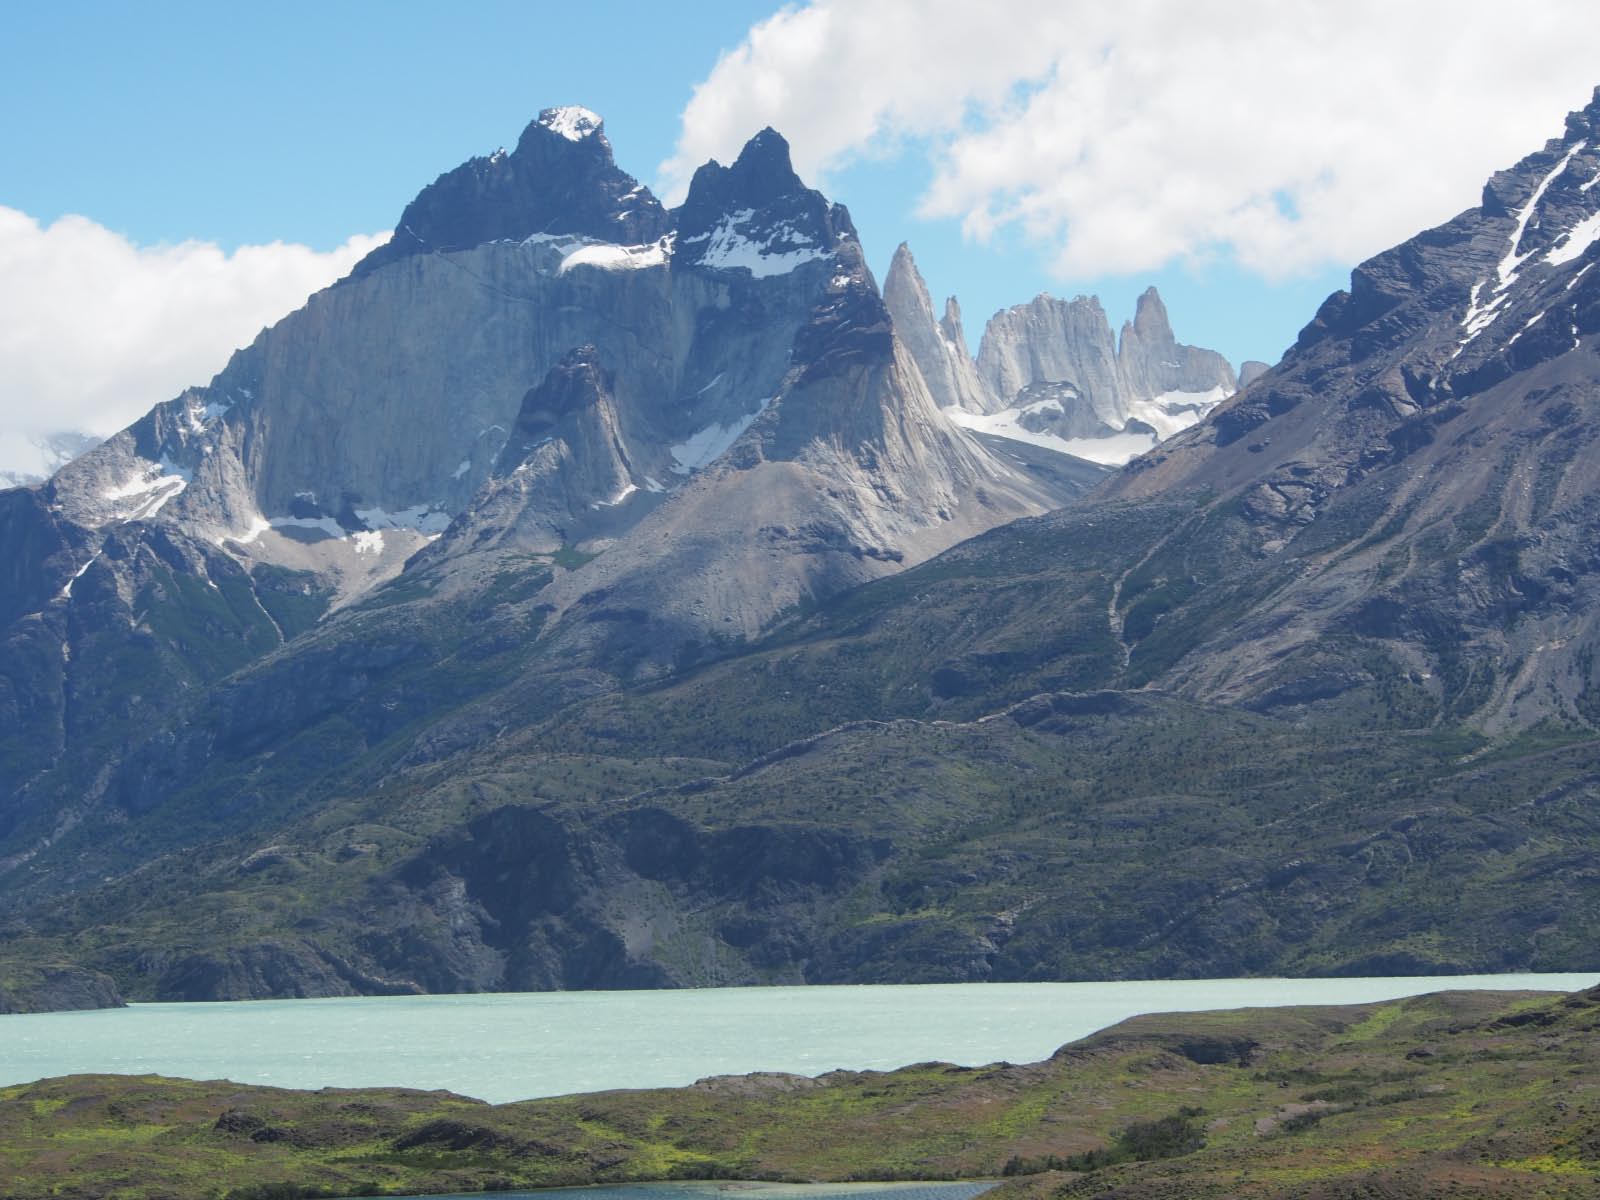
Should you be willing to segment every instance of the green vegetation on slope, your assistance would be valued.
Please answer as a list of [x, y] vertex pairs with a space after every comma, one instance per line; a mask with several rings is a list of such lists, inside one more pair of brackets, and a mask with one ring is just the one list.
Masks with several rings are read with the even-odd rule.
[[681, 1089], [602, 1093], [492, 1106], [449, 1094], [394, 1090], [287, 1091], [226, 1083], [104, 1076], [71, 1077], [0, 1089], [0, 1170], [9, 1200], [183, 1200], [458, 1191], [658, 1179], [870, 1180], [1008, 1177], [1004, 1196], [1319, 1200], [1464, 1196], [1576, 1199], [1600, 1185], [1600, 990], [1564, 997], [1454, 992], [1378, 1005], [1140, 1017], [1064, 1048], [1045, 1063], [968, 1068], [932, 1063], [890, 1072], [835, 1072], [817, 1079], [779, 1075], [714, 1078]]

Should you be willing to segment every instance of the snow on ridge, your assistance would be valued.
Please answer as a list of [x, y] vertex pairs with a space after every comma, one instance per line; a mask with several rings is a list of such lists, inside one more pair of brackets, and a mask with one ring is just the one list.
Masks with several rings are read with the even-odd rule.
[[1508, 251], [1496, 266], [1495, 284], [1487, 302], [1482, 299], [1487, 280], [1474, 283], [1470, 293], [1468, 310], [1461, 322], [1464, 335], [1451, 359], [1458, 356], [1478, 335], [1491, 326], [1502, 312], [1521, 266], [1536, 253], [1519, 254], [1518, 249], [1540, 201], [1549, 187], [1566, 169], [1573, 158], [1586, 147], [1586, 142], [1581, 140], [1572, 146], [1554, 168], [1543, 177], [1528, 200], [1518, 212]]
[[806, 263], [831, 257], [831, 251], [803, 239], [787, 221], [766, 231], [763, 239], [752, 238], [740, 230], [748, 225], [756, 213], [752, 209], [742, 209], [725, 216], [720, 224], [708, 232], [684, 239], [685, 244], [703, 242], [708, 243], [698, 265], [721, 270], [747, 269], [755, 279], [787, 274]]
[[1547, 253], [1547, 262], [1553, 265], [1562, 265], [1581, 257], [1591, 244], [1600, 239], [1600, 212], [1580, 221], [1567, 233], [1566, 237]]
[[670, 234], [653, 243], [636, 246], [627, 246], [602, 242], [584, 243], [576, 249], [566, 251], [556, 273], [560, 277], [577, 266], [588, 266], [606, 270], [627, 270], [665, 266], [670, 260], [674, 235]]
[[153, 517], [172, 499], [183, 491], [192, 479], [192, 472], [175, 465], [164, 457], [157, 463], [145, 463], [141, 471], [122, 484], [108, 489], [101, 493], [101, 499], [116, 505], [122, 501], [134, 501], [127, 508], [116, 512], [115, 519], [123, 521], [145, 520]]
[[580, 142], [599, 131], [603, 122], [599, 115], [581, 106], [563, 106], [544, 110], [537, 119], [539, 124], [569, 141]]
[[990, 414], [972, 413], [952, 405], [941, 410], [954, 424], [970, 431], [1022, 442], [1107, 466], [1121, 466], [1152, 448], [1157, 440], [1153, 435], [1139, 433], [1120, 433], [1098, 438], [1082, 438], [1066, 439], [1052, 433], [1028, 430], [1017, 422], [1023, 410], [1009, 409]]

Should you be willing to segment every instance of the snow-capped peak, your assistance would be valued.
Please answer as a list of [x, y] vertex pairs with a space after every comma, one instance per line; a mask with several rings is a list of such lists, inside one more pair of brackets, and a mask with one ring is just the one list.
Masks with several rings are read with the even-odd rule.
[[599, 115], [581, 106], [564, 106], [542, 110], [537, 123], [570, 141], [577, 142], [584, 140], [600, 130], [603, 122]]

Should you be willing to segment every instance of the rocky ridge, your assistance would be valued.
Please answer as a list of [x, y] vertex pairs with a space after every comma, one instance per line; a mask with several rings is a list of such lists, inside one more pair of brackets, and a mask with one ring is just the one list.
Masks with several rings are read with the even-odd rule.
[[950, 297], [943, 317], [935, 322], [931, 299], [908, 247], [902, 243], [895, 255], [883, 290], [897, 329], [938, 403], [956, 423], [970, 431], [1043, 447], [1105, 464], [1120, 465], [1201, 418], [1237, 388], [1232, 367], [1218, 353], [1177, 343], [1160, 296], [1153, 287], [1140, 296], [1134, 318], [1115, 336], [1098, 299], [1087, 296], [1064, 302], [1048, 295], [995, 314], [985, 328], [976, 361], [969, 356], [957, 302]]

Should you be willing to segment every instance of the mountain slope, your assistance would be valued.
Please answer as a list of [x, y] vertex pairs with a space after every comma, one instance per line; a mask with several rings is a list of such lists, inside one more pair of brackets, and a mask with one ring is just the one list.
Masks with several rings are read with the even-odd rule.
[[[506, 424], [518, 440], [483, 470], [494, 481], [398, 579], [306, 626], [281, 647], [252, 617], [242, 566], [221, 551], [120, 526], [77, 581], [91, 542], [38, 492], [6, 494], [29, 563], [5, 585], [17, 613], [9, 659], [58, 678], [62, 629], [94, 602], [122, 620], [168, 596], [205, 609], [214, 677], [188, 681], [192, 704], [88, 768], [81, 758], [13, 806], [3, 887], [29, 904], [5, 933], [4, 954], [94, 965], [135, 997], [816, 979], [946, 979], [1593, 967], [1596, 745], [1593, 669], [1596, 481], [1585, 449], [1595, 426], [1600, 96], [1557, 141], [1491, 181], [1481, 206], [1360, 266], [1275, 369], [1072, 506], [1002, 525], [936, 554], [940, 541], [1035, 503], [1041, 478], [962, 439], [943, 419], [833, 210], [790, 188], [709, 171], [693, 265], [633, 266], [620, 277], [652, 298], [724, 285], [705, 259], [807, 256], [830, 227], [839, 240], [824, 257], [794, 263], [752, 307], [796, 321], [780, 353], [756, 330], [717, 366], [773, 372], [724, 407], [708, 369], [686, 370], [709, 397], [674, 429], [718, 430], [716, 461], [674, 457], [688, 477], [668, 495], [640, 489], [602, 513], [614, 485], [657, 479], [629, 423], [654, 419], [628, 396], [627, 353], [600, 339], [527, 384]], [[49, 730], [51, 692], [17, 690], [9, 701]], [[203, 552], [217, 595], [174, 567]], [[567, 463], [581, 504], [545, 502]], [[72, 658], [124, 646], [102, 628]], [[771, 139], [757, 139], [752, 163], [775, 162]], [[414, 255], [374, 273], [416, 270]]]
[[[731, 166], [706, 164], [672, 214], [614, 165], [599, 119], [581, 109], [547, 109], [511, 152], [472, 161], [428, 187], [407, 209], [391, 242], [238, 354], [209, 386], [190, 390], [70, 464], [40, 489], [0, 493], [0, 528], [10, 566], [0, 594], [0, 705], [10, 719], [0, 742], [0, 888], [60, 890], [161, 849], [277, 821], [369, 751], [529, 675], [549, 702], [615, 686], [757, 634], [780, 614], [919, 561], [979, 530], [1060, 504], [1093, 478], [1012, 461], [959, 432], [938, 412], [895, 339], [846, 212], [798, 180], [779, 134], [759, 133]], [[132, 815], [157, 834], [128, 844], [104, 834]]]

